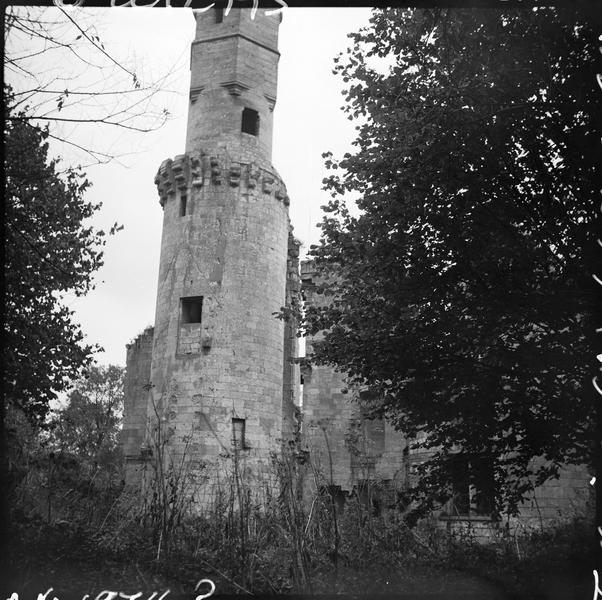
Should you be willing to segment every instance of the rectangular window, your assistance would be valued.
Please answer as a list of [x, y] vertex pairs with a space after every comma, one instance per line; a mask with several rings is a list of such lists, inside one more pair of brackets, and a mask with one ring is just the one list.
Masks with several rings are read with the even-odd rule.
[[222, 23], [224, 18], [224, 9], [222, 8], [215, 8], [215, 23]]
[[370, 419], [364, 418], [363, 422], [364, 428], [364, 435], [367, 453], [372, 456], [381, 456], [385, 449], [385, 437], [384, 420], [379, 418]]
[[232, 421], [232, 442], [234, 449], [239, 450], [247, 448], [245, 436], [245, 432], [246, 426], [245, 419], [233, 418]]
[[470, 516], [470, 489], [469, 466], [466, 457], [459, 455], [452, 460], [451, 466], [452, 498], [452, 516]]
[[478, 515], [489, 516], [495, 511], [495, 479], [493, 462], [485, 458], [480, 458], [472, 461], [471, 466], [471, 473], [474, 479], [474, 492], [471, 499], [471, 509]]
[[187, 196], [183, 193], [180, 197], [180, 216], [185, 216], [187, 213]]
[[456, 516], [490, 516], [494, 509], [494, 503], [495, 487], [492, 461], [473, 456], [470, 461], [465, 455], [458, 455], [451, 461], [452, 490], [451, 515]]
[[181, 316], [180, 323], [184, 324], [201, 323], [203, 296], [199, 296], [197, 297], [193, 297], [181, 298]]
[[248, 108], [244, 108], [242, 115], [242, 126], [241, 128], [243, 133], [247, 133], [258, 137], [259, 131], [259, 116], [258, 112], [252, 109]]
[[408, 490], [410, 487], [410, 476], [411, 470], [409, 456], [409, 446], [407, 445], [403, 448], [402, 455], [403, 478], [404, 477], [402, 484], [404, 490]]
[[203, 297], [198, 296], [196, 297], [186, 297], [180, 299], [180, 313], [177, 344], [177, 349], [176, 351], [178, 355], [193, 355], [200, 354], [202, 346], [201, 342], [202, 328], [201, 322], [202, 318], [202, 313]]

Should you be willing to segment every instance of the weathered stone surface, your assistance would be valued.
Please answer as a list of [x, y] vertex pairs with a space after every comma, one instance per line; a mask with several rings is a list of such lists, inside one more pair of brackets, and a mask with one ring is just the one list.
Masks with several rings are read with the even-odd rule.
[[[304, 439], [313, 460], [319, 467], [328, 483], [348, 492], [368, 481], [387, 481], [392, 488], [401, 491], [406, 484], [406, 470], [403, 463], [403, 450], [407, 444], [404, 436], [380, 420], [369, 420], [364, 418], [357, 397], [357, 392], [349, 391], [344, 376], [329, 367], [313, 365], [303, 371], [303, 407]], [[301, 277], [304, 296], [308, 305], [318, 305], [326, 300], [314, 291], [318, 283], [312, 263], [308, 261], [301, 264]], [[315, 337], [306, 338], [306, 354], [310, 354]]]
[[147, 412], [148, 386], [150, 381], [153, 335], [153, 328], [149, 327], [127, 346], [126, 373], [124, 391], [124, 406], [123, 427], [121, 433], [121, 442], [125, 459], [125, 468], [126, 484], [131, 485], [140, 485], [144, 461], [142, 451], [147, 432]]
[[[292, 329], [273, 316], [292, 298], [296, 274], [288, 253], [290, 243], [286, 188], [271, 164], [272, 112], [276, 91], [278, 17], [259, 12], [253, 22], [249, 11], [233, 9], [221, 23], [216, 23], [212, 11], [197, 15], [197, 35], [192, 47], [190, 105], [186, 153], [163, 162], [155, 179], [164, 213], [152, 359], [148, 378], [152, 383], [144, 418], [153, 423], [148, 440], [168, 440], [164, 451], [166, 467], [183, 459], [192, 474], [202, 479], [202, 488], [195, 491], [200, 506], [210, 500], [226, 475], [232, 471], [234, 454], [247, 479], [259, 490], [274, 480], [269, 466], [271, 453], [278, 451], [292, 427], [298, 382], [297, 341]], [[242, 131], [242, 109], [256, 111], [260, 126], [257, 136]], [[237, 451], [233, 439], [233, 419], [244, 420], [244, 445]], [[144, 438], [140, 410], [127, 418], [138, 423], [135, 439]]]
[[241, 114], [244, 107], [254, 109], [259, 113], [260, 127], [258, 136], [243, 134], [247, 158], [257, 157], [269, 162], [271, 158], [272, 145], [273, 109], [277, 95], [277, 70], [279, 58], [278, 43], [279, 15], [268, 15], [259, 10], [252, 20], [250, 10], [232, 9], [221, 23], [215, 23], [213, 12], [196, 13], [196, 36], [191, 49], [191, 90], [203, 89], [190, 104], [186, 146], [188, 152], [202, 146], [209, 147], [220, 145], [230, 148], [233, 142], [240, 146], [241, 136]]

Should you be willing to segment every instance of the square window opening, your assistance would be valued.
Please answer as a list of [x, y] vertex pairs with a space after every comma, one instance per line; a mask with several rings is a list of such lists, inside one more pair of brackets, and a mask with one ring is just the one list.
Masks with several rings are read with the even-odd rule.
[[233, 446], [235, 450], [239, 450], [247, 448], [246, 439], [246, 423], [245, 419], [237, 418], [232, 418], [232, 440]]
[[203, 297], [200, 296], [196, 297], [181, 298], [181, 324], [201, 323]]
[[242, 115], [242, 125], [241, 129], [243, 133], [247, 133], [255, 136], [259, 136], [259, 115], [257, 111], [249, 108], [244, 108]]
[[184, 193], [180, 198], [180, 216], [186, 216], [187, 212], [187, 197]]

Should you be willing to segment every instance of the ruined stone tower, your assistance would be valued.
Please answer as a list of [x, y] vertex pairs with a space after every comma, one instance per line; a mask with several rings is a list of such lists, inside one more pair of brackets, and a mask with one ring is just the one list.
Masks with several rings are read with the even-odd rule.
[[[140, 340], [128, 348], [128, 379], [139, 378], [131, 386], [139, 391], [128, 395], [124, 421], [124, 448], [131, 465], [127, 477], [133, 483], [137, 477], [135, 463], [143, 464], [145, 455], [162, 452], [166, 466], [185, 463], [198, 482], [203, 480], [205, 500], [212, 497], [235, 463], [237, 472], [258, 489], [270, 485], [269, 455], [278, 450], [291, 431], [296, 377], [292, 362], [284, 359], [296, 356], [296, 340], [274, 314], [279, 312], [291, 294], [291, 261], [295, 261], [297, 247], [290, 233], [287, 190], [271, 163], [273, 111], [276, 100], [278, 53], [277, 44], [280, 15], [265, 15], [265, 11], [231, 10], [227, 16], [221, 8], [195, 14], [196, 34], [191, 51], [191, 80], [186, 153], [164, 161], [155, 179], [164, 213], [155, 321], [151, 354], [135, 351]], [[139, 384], [146, 369], [148, 373], [144, 426], [133, 403], [140, 402]]]

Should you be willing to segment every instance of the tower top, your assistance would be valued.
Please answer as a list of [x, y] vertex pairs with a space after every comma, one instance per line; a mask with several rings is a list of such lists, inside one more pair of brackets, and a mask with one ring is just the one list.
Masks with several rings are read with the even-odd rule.
[[226, 15], [224, 9], [215, 9], [205, 12], [195, 11], [196, 33], [191, 52], [191, 86], [186, 152], [202, 149], [225, 151], [234, 156], [242, 154], [242, 158], [271, 161], [272, 131], [272, 113], [276, 100], [277, 89], [278, 45], [278, 30], [282, 15], [266, 15], [265, 11], [257, 10], [253, 19], [251, 9], [233, 9]]
[[204, 41], [209, 41], [215, 38], [222, 38], [229, 35], [239, 35], [250, 39], [278, 53], [278, 29], [283, 15], [266, 15], [264, 11], [257, 10], [254, 17], [250, 9], [233, 9], [226, 15], [225, 10], [216, 8], [211, 11], [202, 12], [198, 11], [193, 11], [196, 22], [196, 29], [195, 42]]

